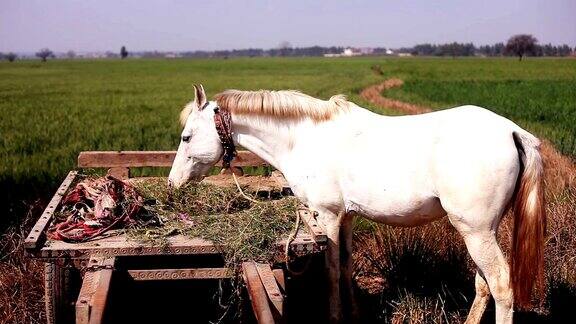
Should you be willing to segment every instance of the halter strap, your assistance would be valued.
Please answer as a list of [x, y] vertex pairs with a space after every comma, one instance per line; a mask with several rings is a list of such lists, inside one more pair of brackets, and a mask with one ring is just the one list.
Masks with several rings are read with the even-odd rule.
[[[231, 115], [229, 111], [225, 109], [221, 109], [217, 105], [214, 109], [214, 119], [215, 125], [224, 153], [222, 158], [223, 162], [223, 168], [226, 169], [230, 168], [230, 164], [231, 162], [237, 154], [236, 148], [232, 138]], [[205, 109], [209, 104], [208, 100], [199, 110], [201, 111]]]
[[[214, 109], [214, 120], [216, 129], [222, 146], [224, 151], [223, 158], [223, 168], [226, 169], [230, 168], [230, 164], [231, 162], [237, 154], [236, 148], [232, 138], [231, 115], [229, 111], [225, 109], [221, 109], [217, 105]], [[202, 108], [203, 110], [207, 105], [206, 103]]]

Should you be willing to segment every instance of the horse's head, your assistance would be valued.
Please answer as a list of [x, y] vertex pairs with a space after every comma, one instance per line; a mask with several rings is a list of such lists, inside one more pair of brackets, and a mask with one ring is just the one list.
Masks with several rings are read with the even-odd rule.
[[180, 118], [181, 122], [184, 126], [181, 136], [179, 147], [170, 172], [168, 182], [170, 186], [177, 188], [192, 180], [197, 181], [201, 180], [223, 155], [223, 149], [217, 132], [215, 127], [214, 116], [214, 111], [215, 103], [207, 101], [204, 89], [201, 84], [200, 86], [194, 86], [195, 90], [195, 100], [187, 105], [182, 112]]

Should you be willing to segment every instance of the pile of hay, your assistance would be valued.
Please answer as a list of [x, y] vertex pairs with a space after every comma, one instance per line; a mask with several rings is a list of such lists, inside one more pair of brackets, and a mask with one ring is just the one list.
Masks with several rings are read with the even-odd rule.
[[[145, 199], [145, 210], [142, 219], [150, 219], [125, 231], [132, 239], [162, 244], [171, 235], [180, 234], [209, 240], [220, 246], [227, 266], [235, 269], [241, 262], [251, 260], [266, 262], [271, 262], [276, 251], [276, 242], [288, 236], [293, 226], [299, 201], [291, 196], [276, 200], [261, 200], [257, 203], [252, 202], [242, 196], [236, 187], [222, 187], [204, 183], [193, 183], [168, 193], [165, 179], [152, 179], [134, 184], [136, 189]], [[255, 195], [244, 188], [246, 195]]]

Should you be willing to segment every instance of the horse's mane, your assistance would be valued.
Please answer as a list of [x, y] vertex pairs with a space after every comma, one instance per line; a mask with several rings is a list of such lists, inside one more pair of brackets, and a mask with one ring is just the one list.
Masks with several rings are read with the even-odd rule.
[[324, 100], [318, 99], [294, 90], [285, 90], [275, 91], [267, 90], [251, 91], [227, 90], [216, 95], [214, 99], [221, 108], [226, 109], [233, 113], [239, 114], [272, 116], [280, 118], [293, 119], [298, 119], [308, 117], [315, 121], [323, 121], [331, 119], [334, 115], [343, 111], [347, 111], [353, 104], [347, 101], [344, 95], [339, 95], [333, 96], [328, 100]]
[[[213, 97], [220, 108], [225, 109], [235, 114], [270, 116], [288, 119], [299, 119], [307, 117], [318, 122], [328, 120], [340, 112], [348, 111], [354, 104], [346, 100], [345, 95], [336, 95], [327, 100], [318, 99], [295, 90], [281, 90], [277, 91], [269, 90], [248, 91], [232, 90], [226, 90]], [[181, 120], [184, 124], [192, 108], [192, 105], [187, 105], [181, 113]]]

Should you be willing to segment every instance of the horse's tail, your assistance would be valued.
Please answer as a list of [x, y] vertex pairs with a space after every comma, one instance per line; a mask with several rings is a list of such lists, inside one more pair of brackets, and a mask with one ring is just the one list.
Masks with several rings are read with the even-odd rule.
[[522, 308], [530, 306], [532, 293], [535, 288], [542, 293], [544, 281], [543, 267], [544, 263], [544, 243], [546, 231], [546, 216], [543, 171], [543, 164], [539, 149], [540, 142], [537, 138], [525, 131], [519, 130], [512, 133], [521, 161], [521, 169], [515, 195], [514, 210], [514, 221], [511, 252], [511, 266], [510, 279], [514, 295], [514, 304]]

